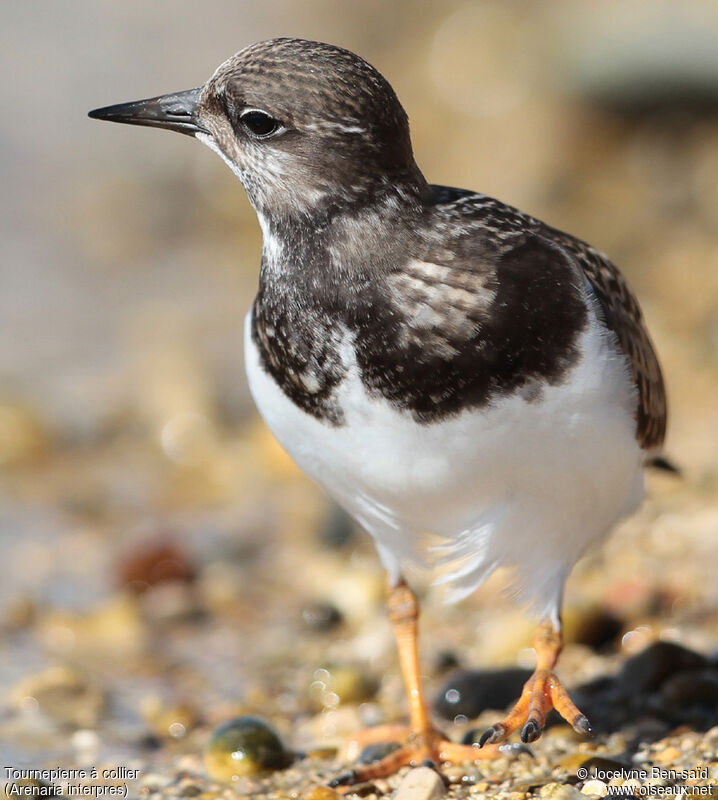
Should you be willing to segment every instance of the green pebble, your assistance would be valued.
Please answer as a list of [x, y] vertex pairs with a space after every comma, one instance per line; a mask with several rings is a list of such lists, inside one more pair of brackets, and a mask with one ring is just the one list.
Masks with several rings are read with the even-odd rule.
[[212, 734], [204, 750], [204, 763], [207, 772], [211, 779], [226, 782], [286, 767], [292, 760], [292, 755], [285, 750], [276, 732], [262, 719], [251, 716], [241, 716], [229, 720], [216, 728]]

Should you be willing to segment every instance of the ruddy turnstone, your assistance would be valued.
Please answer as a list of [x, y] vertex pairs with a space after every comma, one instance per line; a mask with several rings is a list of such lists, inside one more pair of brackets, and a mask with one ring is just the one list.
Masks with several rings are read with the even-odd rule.
[[[501, 742], [518, 729], [524, 743], [540, 737], [548, 709], [554, 708], [580, 733], [590, 732], [588, 721], [570, 699], [553, 671], [562, 646], [560, 611], [564, 583], [577, 558], [641, 503], [646, 459], [661, 448], [667, 421], [662, 373], [635, 297], [616, 267], [595, 248], [493, 198], [471, 191], [428, 184], [414, 160], [407, 117], [387, 79], [361, 58], [337, 46], [284, 37], [251, 45], [222, 64], [202, 88], [94, 110], [93, 118], [171, 129], [193, 136], [219, 154], [241, 180], [264, 231], [259, 290], [245, 325], [246, 366], [252, 394], [267, 424], [298, 465], [353, 515], [372, 536], [389, 577], [389, 608], [409, 699], [410, 723], [403, 746], [388, 758], [338, 778], [336, 784], [378, 777], [409, 763], [473, 760], [495, 754]], [[537, 669], [508, 717], [485, 732], [478, 748], [445, 741], [430, 723], [421, 687], [417, 653], [418, 601], [403, 577], [410, 565], [422, 560], [445, 566], [444, 580], [458, 599], [469, 594], [497, 567], [512, 568], [516, 595], [531, 604], [540, 622], [534, 641]], [[398, 734], [395, 727], [368, 730], [364, 742]], [[441, 540], [437, 548], [421, 549], [426, 532]]]

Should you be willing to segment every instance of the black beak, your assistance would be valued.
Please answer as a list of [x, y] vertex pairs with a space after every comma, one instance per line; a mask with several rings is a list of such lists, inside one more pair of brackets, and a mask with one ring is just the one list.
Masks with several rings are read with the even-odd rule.
[[193, 89], [142, 100], [109, 106], [90, 111], [88, 117], [128, 124], [164, 128], [193, 136], [199, 132], [210, 133], [198, 121], [198, 107], [201, 88]]

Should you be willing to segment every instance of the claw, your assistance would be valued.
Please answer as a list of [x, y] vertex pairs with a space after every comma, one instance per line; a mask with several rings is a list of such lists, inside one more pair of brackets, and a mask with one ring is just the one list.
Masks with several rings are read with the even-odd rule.
[[487, 729], [480, 738], [478, 744], [479, 748], [483, 747], [486, 744], [492, 744], [498, 742], [503, 738], [504, 734], [503, 725], [497, 724]]
[[522, 742], [526, 744], [536, 741], [541, 736], [541, 728], [538, 722], [532, 719], [526, 722], [521, 731], [520, 737]]
[[355, 782], [356, 778], [356, 772], [353, 770], [349, 770], [333, 779], [328, 783], [328, 787], [333, 789], [342, 786], [348, 786]]
[[594, 731], [591, 726], [589, 721], [585, 715], [581, 715], [574, 720], [573, 725], [574, 730], [578, 733], [588, 736], [593, 736]]

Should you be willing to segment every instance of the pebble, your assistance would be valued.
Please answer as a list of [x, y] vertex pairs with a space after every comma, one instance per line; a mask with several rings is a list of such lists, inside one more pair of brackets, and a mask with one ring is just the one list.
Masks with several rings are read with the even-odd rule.
[[606, 784], [602, 781], [597, 779], [593, 779], [585, 782], [581, 789], [581, 793], [588, 795], [605, 796], [608, 791]]
[[193, 582], [196, 577], [196, 568], [183, 548], [165, 535], [158, 535], [148, 540], [137, 543], [120, 559], [116, 569], [118, 582], [121, 586], [137, 593], [142, 593], [152, 586], [168, 582]]
[[303, 608], [301, 613], [303, 622], [309, 630], [320, 633], [324, 633], [335, 629], [341, 625], [343, 621], [342, 613], [333, 604], [326, 602], [315, 602], [307, 605]]
[[401, 746], [399, 742], [381, 742], [365, 746], [356, 760], [362, 764], [368, 764], [376, 762], [389, 755]]
[[241, 716], [229, 720], [215, 729], [204, 750], [204, 763], [206, 771], [212, 779], [228, 782], [244, 777], [256, 775], [288, 766], [294, 757], [285, 750], [279, 737], [270, 725], [258, 717]]
[[680, 760], [683, 754], [676, 746], [670, 746], [657, 752], [655, 756], [656, 763], [663, 765], [668, 765], [676, 763]]
[[661, 698], [668, 707], [677, 711], [681, 711], [687, 706], [704, 704], [714, 708], [718, 702], [718, 671], [710, 670], [691, 670], [677, 673], [664, 682], [660, 691]]
[[584, 795], [574, 787], [569, 785], [554, 782], [543, 785], [539, 791], [539, 797], [543, 800], [585, 800]]
[[394, 800], [432, 800], [444, 796], [446, 788], [439, 774], [431, 768], [422, 766], [410, 770], [404, 777], [394, 795]]
[[464, 783], [468, 785], [473, 782], [471, 776], [467, 775], [467, 771], [465, 765], [451, 764], [442, 768], [442, 773], [447, 781], [452, 784]]
[[202, 785], [190, 779], [187, 779], [180, 782], [176, 789], [177, 793], [180, 797], [195, 797], [203, 793]]
[[507, 668], [496, 670], [467, 670], [456, 672], [449, 676], [438, 692], [433, 704], [435, 713], [448, 720], [452, 720], [460, 714], [472, 720], [486, 709], [502, 710], [518, 699], [524, 684], [532, 674], [530, 670], [518, 668]]
[[667, 678], [680, 671], [703, 669], [708, 665], [707, 657], [672, 642], [657, 642], [643, 650], [635, 656], [626, 661], [617, 679], [618, 685], [622, 695], [626, 697], [649, 694], [657, 690]]
[[167, 787], [171, 783], [171, 779], [166, 775], [150, 772], [148, 772], [141, 776], [141, 783], [142, 787], [146, 788], [148, 792], [155, 793]]
[[316, 786], [311, 788], [301, 795], [301, 800], [340, 800], [341, 795], [329, 787], [321, 786]]

